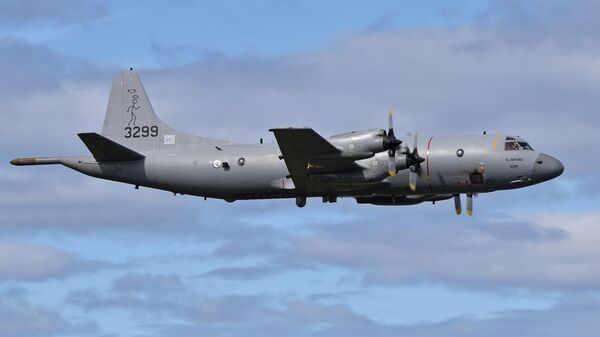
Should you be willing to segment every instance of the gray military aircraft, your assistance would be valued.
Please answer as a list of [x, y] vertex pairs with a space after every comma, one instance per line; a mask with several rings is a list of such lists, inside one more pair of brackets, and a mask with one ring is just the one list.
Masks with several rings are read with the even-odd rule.
[[534, 151], [525, 139], [501, 134], [489, 134], [466, 136], [412, 136], [411, 146], [407, 146], [395, 136], [390, 112], [388, 130], [380, 129], [354, 131], [324, 138], [310, 128], [271, 128], [278, 144], [241, 144], [186, 134], [169, 127], [156, 116], [137, 73], [131, 69], [119, 75], [113, 82], [101, 135], [91, 132], [78, 134], [93, 156], [38, 158], [21, 158], [10, 161], [14, 165], [60, 164], [90, 176], [142, 186], [170, 191], [175, 194], [186, 194], [229, 201], [253, 199], [295, 198], [297, 207], [304, 207], [308, 197], [321, 197], [324, 202], [336, 202], [338, 197], [354, 197], [359, 204], [390, 205], [413, 205], [428, 201], [432, 202], [454, 198], [456, 213], [461, 214], [461, 194], [467, 194], [467, 214], [473, 215], [473, 194], [525, 187], [549, 180], [562, 174], [564, 167], [560, 161], [548, 155]]

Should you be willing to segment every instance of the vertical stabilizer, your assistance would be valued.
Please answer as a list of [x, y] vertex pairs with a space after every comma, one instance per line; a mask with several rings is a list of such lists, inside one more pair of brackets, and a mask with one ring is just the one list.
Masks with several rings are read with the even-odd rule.
[[107, 138], [135, 151], [144, 151], [176, 146], [183, 143], [206, 144], [216, 144], [229, 143], [223, 141], [189, 135], [175, 130], [164, 123], [158, 118], [154, 111], [137, 72], [130, 70], [121, 73], [113, 82], [111, 90], [102, 132], [102, 136]]

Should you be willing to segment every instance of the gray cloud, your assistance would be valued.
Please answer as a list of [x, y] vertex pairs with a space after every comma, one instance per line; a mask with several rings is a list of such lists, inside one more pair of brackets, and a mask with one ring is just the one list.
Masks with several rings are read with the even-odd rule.
[[406, 336], [437, 336], [442, 335], [479, 336], [477, 337], [516, 335], [521, 336], [537, 336], [541, 335], [554, 337], [565, 336], [590, 337], [595, 334], [598, 322], [594, 317], [600, 313], [600, 308], [597, 294], [588, 294], [581, 297], [570, 298], [548, 310], [518, 310], [499, 313], [496, 317], [488, 319], [477, 319], [470, 317], [461, 317], [433, 324], [419, 324], [399, 330]]
[[363, 270], [366, 284], [391, 284], [442, 283], [474, 289], [501, 289], [507, 287], [537, 289], [597, 289], [600, 282], [596, 261], [599, 257], [600, 251], [593, 243], [600, 234], [595, 225], [600, 221], [599, 214], [539, 215], [521, 219], [491, 220], [477, 220], [473, 222], [456, 224], [450, 219], [413, 220], [405, 225], [395, 219], [393, 227], [385, 220], [385, 214], [370, 213], [354, 221], [338, 226], [329, 226], [314, 234], [301, 237], [296, 240], [292, 256], [299, 256], [313, 262], [347, 267], [354, 271]]
[[[79, 183], [64, 187], [63, 177], [48, 175], [41, 181], [53, 187], [45, 192], [57, 196], [49, 200], [38, 192], [38, 186], [32, 186], [30, 190], [20, 187], [24, 180], [15, 179], [9, 190], [21, 189], [19, 195], [5, 194], [1, 230], [7, 233], [64, 232], [78, 234], [91, 233], [104, 237], [120, 233], [150, 233], [165, 238], [192, 240], [212, 244], [214, 248], [206, 258], [233, 260], [248, 257], [261, 257], [263, 262], [249, 265], [236, 263], [206, 271], [204, 276], [223, 279], [258, 278], [317, 265], [345, 267], [362, 276], [367, 284], [445, 283], [455, 286], [492, 290], [501, 287], [560, 289], [597, 288], [599, 271], [593, 262], [600, 252], [586, 240], [599, 236], [594, 224], [599, 222], [597, 213], [588, 213], [544, 216], [535, 212], [545, 213], [550, 205], [560, 206], [562, 201], [539, 199], [539, 190], [482, 195], [477, 200], [477, 216], [473, 218], [455, 218], [450, 202], [406, 208], [357, 207], [352, 201], [342, 201], [336, 205], [309, 205], [311, 212], [298, 209], [289, 201], [253, 202], [232, 205], [217, 201], [205, 202], [189, 197], [175, 198], [147, 190], [134, 190], [128, 186], [92, 180], [86, 177], [74, 177]], [[37, 208], [35, 214], [26, 211], [32, 203], [45, 205]], [[515, 200], [529, 200], [526, 208], [520, 209]], [[94, 210], [87, 208], [90, 203], [96, 205]], [[45, 221], [36, 221], [42, 213]], [[392, 227], [387, 219], [394, 219]]]
[[42, 244], [24, 242], [20, 242], [12, 240], [0, 240], [0, 285], [18, 282], [39, 282], [51, 280], [63, 280], [69, 277], [77, 275], [89, 275], [98, 272], [108, 270], [117, 270], [130, 266], [102, 261], [82, 259], [76, 253]]
[[216, 324], [255, 317], [260, 317], [262, 313], [267, 313], [273, 310], [264, 306], [263, 300], [258, 296], [229, 295], [218, 297], [198, 292], [187, 284], [178, 276], [172, 275], [129, 273], [118, 278], [113, 281], [110, 291], [104, 292], [93, 289], [87, 289], [71, 292], [67, 298], [68, 303], [80, 307], [89, 312], [93, 312], [117, 309], [124, 309], [145, 317], [160, 317], [164, 319], [174, 318], [192, 322], [200, 322]]
[[[594, 73], [598, 46], [575, 50], [538, 43], [524, 47], [504, 42], [493, 29], [474, 30], [467, 27], [392, 31], [347, 36], [316, 52], [272, 58], [211, 56], [185, 66], [141, 72], [155, 108], [167, 123], [191, 132], [218, 137], [254, 142], [260, 137], [273, 138], [264, 130], [276, 126], [313, 126], [325, 135], [355, 128], [384, 126], [387, 107], [397, 105], [397, 128], [435, 134], [504, 131], [527, 136], [537, 149], [557, 156], [566, 164], [567, 172], [560, 180], [571, 178], [573, 186], [598, 182], [595, 128], [597, 117], [595, 99], [598, 82]], [[165, 193], [134, 192], [127, 186], [92, 180], [57, 168], [27, 168], [5, 167], [2, 171], [2, 210], [6, 228], [33, 229], [48, 224], [69, 230], [115, 226], [123, 229], [170, 228], [175, 232], [187, 231], [195, 220], [193, 201], [182, 198], [165, 200]], [[82, 69], [61, 64], [61, 58], [48, 50], [14, 42], [5, 45], [6, 51], [26, 49], [42, 57], [27, 62], [53, 71], [39, 73], [40, 83], [50, 83], [32, 92], [7, 97], [4, 102], [7, 122], [2, 125], [3, 136], [12, 141], [0, 144], [1, 157], [6, 162], [16, 156], [88, 153], [76, 137], [75, 132], [100, 130], [113, 70], [99, 70], [87, 80]], [[556, 203], [558, 194], [568, 200], [593, 197], [597, 190], [590, 188], [568, 191], [552, 182], [544, 185], [549, 202]], [[22, 78], [19, 67], [13, 67], [4, 85], [10, 87], [12, 78]], [[242, 247], [224, 244], [220, 252]], [[256, 206], [241, 206], [236, 206], [241, 213]], [[84, 208], [93, 200], [96, 205], [92, 210]], [[27, 84], [18, 82], [14, 86], [22, 90]], [[48, 202], [46, 195], [58, 196]], [[36, 221], [41, 214], [46, 221]], [[581, 158], [589, 158], [581, 166]], [[474, 49], [473, 45], [489, 46]], [[25, 210], [37, 209], [37, 214]]]
[[82, 23], [101, 18], [108, 14], [108, 3], [104, 1], [92, 0], [55, 0], [51, 1], [39, 0], [5, 0], [0, 3], [0, 22], [4, 25], [11, 24], [9, 25], [25, 24], [39, 22], [49, 22], [60, 26], [64, 25]]
[[33, 93], [43, 91], [48, 91], [59, 87], [61, 79], [60, 75], [66, 73], [67, 64], [57, 54], [46, 47], [40, 46], [35, 46], [20, 40], [9, 38], [0, 38], [0, 50], [2, 57], [0, 64], [0, 71], [8, 76], [0, 78], [1, 97], [6, 98], [13, 98], [16, 93], [28, 96]]
[[[175, 320], [184, 323], [175, 325], [163, 324], [150, 325], [155, 331], [170, 330], [167, 334], [178, 335], [187, 331], [188, 327], [193, 327], [197, 334], [203, 332], [219, 335], [236, 334], [244, 330], [253, 331], [279, 331], [301, 329], [303, 333], [335, 324], [353, 324], [370, 321], [343, 305], [334, 304], [330, 305], [287, 296], [280, 297], [268, 294], [252, 295], [241, 295], [234, 293], [219, 296], [215, 296], [201, 290], [204, 286], [197, 284], [193, 288], [187, 283], [183, 283], [181, 279], [168, 275], [146, 274], [129, 274], [116, 279], [111, 290], [106, 292], [91, 289], [72, 292], [67, 299], [68, 303], [92, 312], [111, 310], [128, 310], [136, 313], [138, 317], [161, 317], [163, 322]], [[124, 292], [121, 286], [123, 282], [131, 284], [132, 277], [136, 284], [144, 284], [141, 288], [128, 288]]]
[[[255, 141], [260, 137], [271, 138], [266, 130], [272, 126], [301, 125], [314, 126], [318, 131], [329, 134], [359, 127], [378, 127], [385, 124], [385, 112], [390, 105], [398, 109], [398, 128], [407, 131], [418, 129], [423, 133], [467, 133], [485, 130], [516, 133], [529, 138], [540, 149], [558, 155], [569, 164], [576, 163], [585, 148], [592, 148], [593, 123], [596, 117], [594, 100], [597, 83], [593, 70], [598, 49], [597, 44], [574, 51], [564, 46], [533, 43], [525, 47], [504, 42], [494, 29], [472, 29], [467, 27], [450, 29], [419, 29], [359, 34], [345, 37], [317, 52], [271, 58], [261, 58], [249, 56], [229, 57], [221, 55], [202, 56], [200, 61], [182, 66], [141, 72], [156, 110], [168, 123], [191, 132], [226, 138], [235, 133], [238, 141]], [[13, 121], [18, 125], [25, 125], [27, 120], [35, 117], [41, 125], [53, 125], [48, 116], [59, 116], [79, 123], [75, 130], [74, 123], [58, 125], [51, 131], [60, 141], [50, 143], [58, 152], [74, 141], [61, 135], [71, 135], [83, 128], [99, 129], [113, 73], [107, 73], [93, 83], [83, 83], [71, 75], [62, 80], [61, 90], [50, 96], [27, 95], [13, 98], [8, 104], [17, 116], [26, 116]], [[50, 135], [49, 130], [42, 130], [30, 139], [23, 139], [18, 128], [8, 134], [27, 144], [45, 144], [40, 137]], [[527, 127], [544, 121], [544, 129]], [[566, 165], [571, 170], [585, 170], [578, 165]], [[47, 104], [51, 97], [57, 97], [57, 104]], [[71, 102], [60, 106], [59, 101]], [[571, 140], [567, 145], [562, 139]]]
[[[504, 312], [492, 318], [460, 317], [441, 322], [410, 325], [388, 325], [373, 321], [345, 305], [269, 294], [209, 296], [210, 288], [197, 290], [215, 279], [232, 283], [299, 269], [340, 267], [362, 278], [362, 287], [430, 283], [488, 291], [510, 288], [560, 291], [570, 296], [585, 289], [599, 289], [597, 208], [588, 212], [545, 215], [550, 209], [579, 209], [573, 203], [594, 200], [598, 196], [597, 98], [598, 78], [597, 3], [587, 0], [569, 6], [529, 8], [515, 2], [504, 4], [502, 15], [471, 26], [373, 31], [341, 37], [321, 50], [279, 57], [229, 56], [173, 46], [155, 45], [156, 57], [172, 67], [139, 70], [156, 111], [166, 122], [184, 131], [254, 143], [261, 137], [272, 139], [266, 129], [277, 126], [312, 126], [325, 135], [352, 129], [384, 126], [387, 107], [396, 106], [397, 129], [428, 134], [478, 133], [484, 130], [516, 133], [529, 139], [537, 149], [555, 155], [565, 162], [568, 171], [559, 180], [525, 190], [483, 195], [477, 200], [477, 218], [454, 218], [450, 203], [434, 208], [424, 205], [408, 209], [362, 207], [343, 201], [328, 208], [311, 203], [308, 209], [296, 210], [290, 201], [254, 202], [228, 204], [177, 196], [87, 178], [59, 167], [14, 168], [5, 164], [15, 156], [88, 153], [74, 133], [100, 130], [111, 80], [118, 70], [67, 58], [46, 47], [10, 39], [0, 40], [1, 62], [0, 95], [3, 103], [0, 156], [6, 166], [0, 166], [0, 231], [11, 236], [50, 233], [105, 236], [126, 233], [210, 242], [216, 247], [205, 259], [231, 262], [249, 256], [262, 258], [259, 264], [217, 266], [194, 280], [194, 288], [178, 274], [127, 273], [104, 289], [75, 291], [67, 299], [75, 311], [128, 313], [137, 318], [141, 326], [162, 335], [351, 336], [434, 336], [438, 335], [491, 336], [517, 334], [524, 336], [587, 336], [589, 331], [597, 331], [598, 296], [572, 297], [549, 310]], [[14, 322], [41, 320], [48, 323], [43, 334], [66, 333], [70, 319], [55, 311], [11, 303], [0, 307], [1, 322], [16, 335]], [[6, 280], [44, 280], [70, 273], [71, 264], [61, 272], [60, 263], [49, 263], [35, 271], [16, 270], [14, 263], [0, 260]], [[50, 22], [58, 25], [84, 21], [58, 16], [20, 18], [26, 22]], [[41, 261], [60, 261], [61, 250], [43, 251]], [[27, 263], [37, 266], [26, 253]]]
[[211, 270], [201, 275], [203, 277], [218, 278], [228, 280], [239, 280], [239, 281], [265, 278], [274, 274], [285, 272], [285, 271], [301, 269], [299, 265], [295, 265], [290, 261], [285, 261], [286, 265], [266, 264], [260, 264], [255, 266], [233, 267], [222, 267]]
[[[397, 108], [399, 128], [406, 131], [417, 129], [423, 134], [478, 133], [482, 131], [515, 133], [528, 138], [538, 149], [558, 156], [565, 161], [569, 172], [591, 172], [589, 168], [576, 164], [586, 150], [594, 148], [595, 99], [598, 82], [593, 72], [598, 51], [597, 45], [576, 51], [566, 48], [535, 43], [524, 47], [503, 42], [491, 30], [459, 29], [429, 29], [355, 35], [339, 41], [318, 52], [272, 59], [226, 58], [210, 59], [168, 70], [144, 74], [156, 108], [171, 125], [195, 125], [193, 132], [227, 138], [232, 132], [249, 141], [268, 136], [265, 130], [273, 126], [312, 126], [325, 135], [363, 126], [378, 127], [384, 125], [384, 115], [389, 105]], [[545, 128], [531, 128], [542, 122]]]
[[21, 289], [14, 289], [0, 294], [0, 336], [13, 337], [56, 336], [75, 335], [79, 336], [90, 335], [97, 335], [99, 329], [94, 322], [87, 320], [65, 318], [60, 312], [50, 308], [32, 303], [25, 298], [27, 292]]
[[588, 48], [598, 43], [600, 37], [598, 33], [600, 26], [597, 19], [597, 14], [600, 9], [600, 4], [594, 0], [581, 0], [576, 2], [562, 1], [549, 2], [541, 0], [537, 0], [524, 2], [516, 0], [493, 0], [487, 10], [483, 12], [480, 18], [484, 27], [495, 29], [507, 42], [526, 46], [532, 44], [546, 43], [557, 44], [570, 48]]
[[[151, 286], [152, 290], [133, 290], [134, 296], [129, 292], [118, 289], [106, 293], [96, 290], [79, 291], [69, 296], [69, 303], [92, 311], [123, 310], [137, 312], [136, 318], [145, 321], [144, 317], [162, 317], [161, 323], [144, 324], [144, 328], [153, 336], [195, 336], [200, 335], [223, 336], [237, 335], [269, 337], [273, 336], [362, 336], [369, 334], [380, 336], [407, 336], [414, 337], [437, 336], [446, 334], [465, 336], [505, 336], [512, 333], [521, 336], [592, 336], [598, 326], [597, 316], [600, 312], [600, 299], [596, 292], [588, 292], [566, 297], [547, 310], [514, 310], [498, 312], [487, 318], [467, 316], [457, 317], [437, 322], [423, 322], [412, 324], [388, 324], [370, 319], [343, 304], [325, 304], [314, 298], [306, 299], [293, 296], [276, 296], [264, 294], [259, 296], [235, 295], [212, 296], [200, 293], [181, 280], [168, 275], [139, 274], [134, 276]], [[155, 292], [152, 285], [158, 285], [165, 292]], [[132, 275], [127, 275], [112, 283], [118, 284]]]
[[0, 282], [9, 280], [26, 281], [37, 281], [51, 278], [64, 276], [72, 272], [77, 268], [78, 262], [76, 258], [70, 253], [49, 247], [24, 243], [0, 241]]
[[218, 59], [226, 57], [226, 55], [217, 51], [204, 49], [187, 45], [164, 45], [156, 41], [152, 41], [150, 47], [152, 53], [159, 63], [164, 67], [169, 67], [198, 61], [200, 59]]

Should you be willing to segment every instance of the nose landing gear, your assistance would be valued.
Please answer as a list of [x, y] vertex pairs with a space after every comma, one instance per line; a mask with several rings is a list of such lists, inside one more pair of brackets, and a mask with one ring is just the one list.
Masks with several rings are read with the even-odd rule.
[[[473, 198], [474, 194], [472, 193], [467, 193], [466, 196], [466, 207], [467, 215], [472, 216], [473, 214]], [[454, 196], [454, 200], [455, 210], [457, 215], [460, 215], [462, 211], [461, 203], [461, 199], [459, 194], [455, 194]]]

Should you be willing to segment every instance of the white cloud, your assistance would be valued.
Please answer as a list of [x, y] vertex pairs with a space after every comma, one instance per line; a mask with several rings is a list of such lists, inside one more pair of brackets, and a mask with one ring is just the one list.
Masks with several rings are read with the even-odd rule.
[[93, 321], [77, 319], [67, 319], [58, 311], [49, 307], [33, 303], [26, 299], [28, 294], [24, 289], [17, 288], [0, 293], [0, 337], [24, 337], [66, 335], [88, 335], [97, 333], [98, 329]]
[[77, 263], [75, 258], [72, 254], [56, 249], [49, 247], [31, 244], [23, 243], [0, 241], [0, 282], [9, 280], [24, 281], [37, 281], [51, 278], [64, 276], [73, 271]]
[[600, 267], [596, 262], [600, 257], [600, 247], [596, 244], [600, 239], [600, 213], [584, 214], [549, 214], [502, 220], [476, 220], [469, 224], [463, 223], [456, 225], [451, 221], [434, 218], [429, 221], [419, 221], [404, 225], [395, 220], [393, 225], [379, 217], [359, 220], [339, 226], [333, 226], [311, 235], [297, 239], [293, 255], [303, 256], [308, 262], [322, 263], [342, 266], [363, 272], [367, 283], [399, 284], [429, 282], [488, 289], [517, 288], [542, 289], [597, 289], [600, 284]]
[[[551, 207], [565, 207], [573, 198], [596, 200], [598, 175], [597, 96], [600, 79], [597, 3], [583, 0], [566, 11], [546, 11], [534, 18], [517, 3], [498, 24], [379, 31], [347, 35], [316, 51], [271, 58], [207, 54], [185, 66], [140, 71], [157, 113], [170, 125], [191, 132], [239, 141], [256, 142], [259, 137], [271, 139], [266, 129], [277, 126], [312, 126], [324, 135], [359, 128], [385, 126], [388, 106], [397, 108], [396, 121], [399, 134], [417, 129], [423, 134], [452, 134], [502, 131], [524, 135], [540, 150], [559, 157], [566, 164], [565, 185], [543, 184], [524, 193], [513, 191], [480, 198], [520, 195], [519, 201], [498, 197], [501, 203], [473, 218], [454, 218], [449, 204], [436, 209], [419, 206], [410, 209], [361, 207], [343, 201], [326, 209], [327, 217], [309, 215], [326, 208], [293, 209], [292, 201], [225, 204], [171, 196], [107, 182], [48, 167], [0, 169], [0, 231], [13, 237], [35, 233], [103, 234], [105, 239], [116, 233], [132, 232], [137, 239], [195, 239], [216, 246], [209, 260], [227, 260], [228, 264], [211, 266], [199, 281], [221, 285], [252, 278], [269, 285], [280, 271], [296, 272], [306, 266], [340, 267], [364, 278], [363, 287], [385, 284], [391, 287], [426, 282], [489, 291], [520, 288], [561, 292], [568, 298], [550, 310], [505, 312], [489, 319], [461, 317], [442, 322], [402, 326], [383, 325], [357, 313], [349, 305], [328, 304], [276, 294], [210, 296], [210, 289], [190, 288], [182, 274], [144, 274], [136, 263], [124, 267], [133, 270], [104, 289], [73, 292], [67, 301], [72, 312], [132, 314], [144, 330], [166, 335], [345, 336], [382, 335], [431, 336], [447, 334], [484, 337], [518, 333], [523, 336], [589, 336], [597, 331], [598, 296], [589, 293], [590, 301], [572, 295], [586, 289], [599, 290], [599, 216], [597, 208], [585, 213], [561, 213]], [[49, 48], [6, 38], [0, 41], [2, 114], [0, 156], [7, 161], [16, 156], [88, 153], [74, 134], [100, 129], [112, 78], [118, 71], [64, 57]], [[82, 266], [73, 254], [55, 248], [0, 240], [0, 281], [26, 282], [62, 278]], [[10, 335], [44, 335], [70, 332], [62, 312], [23, 302], [0, 303], [0, 330]], [[15, 18], [58, 23], [73, 18], [47, 17], [44, 12], [41, 18]], [[236, 262], [247, 256], [262, 257], [258, 265]], [[172, 50], [185, 60], [193, 58], [193, 50]], [[169, 54], [169, 47], [159, 47], [157, 53]]]
[[[515, 334], [522, 336], [561, 336], [592, 337], [599, 326], [597, 316], [600, 311], [600, 302], [597, 293], [588, 292], [567, 296], [549, 309], [539, 310], [515, 310], [496, 312], [485, 318], [466, 316], [456, 317], [436, 322], [425, 321], [413, 324], [385, 324], [360, 314], [346, 304], [327, 304], [315, 299], [307, 299], [287, 294], [262, 294], [254, 296], [234, 295], [236, 289], [231, 289], [232, 294], [219, 296], [201, 293], [202, 285], [190, 288], [191, 284], [171, 275], [145, 274], [130, 274], [116, 279], [113, 283], [116, 287], [108, 291], [92, 290], [77, 291], [70, 294], [67, 302], [95, 314], [110, 311], [134, 313], [134, 322], [159, 322], [140, 325], [147, 331], [151, 331], [157, 336], [196, 336], [200, 335], [221, 336], [241, 335], [266, 337], [275, 336], [360, 336], [366, 335], [387, 336], [427, 337], [445, 335], [491, 337]], [[130, 289], [124, 292], [119, 285], [123, 282], [129, 283], [132, 278], [145, 284], [141, 290]], [[139, 324], [131, 323], [139, 329]]]

